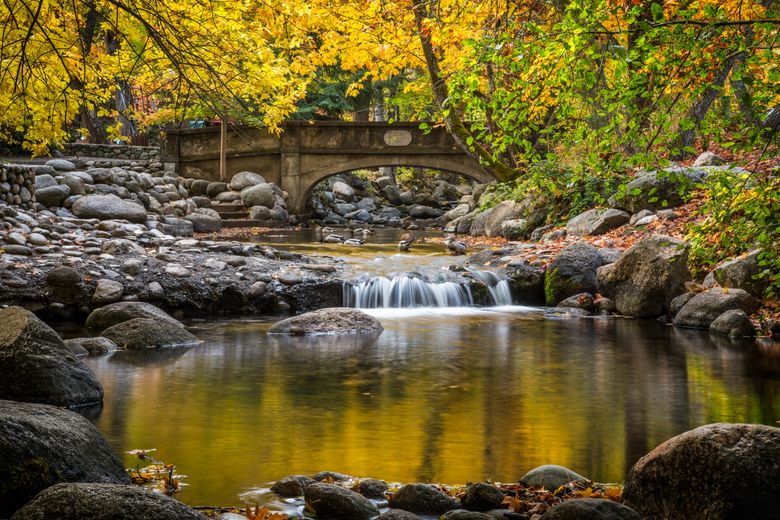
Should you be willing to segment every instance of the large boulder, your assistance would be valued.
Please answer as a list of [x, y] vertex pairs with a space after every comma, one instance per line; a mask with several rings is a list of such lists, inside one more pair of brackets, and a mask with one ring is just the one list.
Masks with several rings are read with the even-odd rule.
[[46, 207], [60, 207], [63, 203], [70, 195], [70, 188], [66, 185], [57, 185], [35, 190], [35, 195], [36, 201]]
[[359, 310], [351, 308], [325, 308], [282, 320], [273, 325], [267, 333], [275, 333], [299, 335], [308, 334], [379, 334], [384, 330], [379, 320]]
[[759, 308], [760, 302], [745, 291], [740, 289], [733, 289], [713, 288], [703, 292], [699, 293], [686, 302], [674, 318], [673, 322], [675, 326], [707, 329], [720, 315], [729, 310], [738, 309], [750, 314]]
[[391, 508], [404, 510], [419, 514], [440, 515], [454, 509], [459, 509], [461, 505], [459, 500], [448, 495], [432, 485], [415, 483], [402, 486], [391, 498], [389, 503]]
[[523, 485], [537, 487], [544, 487], [549, 490], [554, 491], [559, 487], [573, 481], [587, 480], [585, 477], [565, 467], [557, 465], [544, 465], [535, 468], [526, 473], [520, 480]]
[[40, 320], [32, 313], [19, 307], [10, 307], [0, 310], [0, 372], [0, 399], [49, 404], [61, 406], [79, 406], [101, 403], [103, 396], [103, 389], [93, 372], [73, 355], [56, 332]]
[[504, 498], [504, 494], [497, 486], [486, 483], [477, 483], [469, 486], [465, 495], [460, 499], [464, 508], [473, 511], [490, 511], [488, 510], [499, 508], [503, 502]]
[[266, 183], [265, 179], [260, 175], [256, 173], [248, 171], [243, 171], [236, 174], [232, 177], [228, 186], [230, 190], [240, 192], [244, 189], [256, 185]]
[[668, 440], [640, 459], [627, 474], [623, 493], [624, 503], [639, 512], [643, 518], [652, 519], [678, 518], [683, 519], [780, 519], [779, 499], [780, 495], [780, 429], [770, 426], [746, 424], [710, 424], [689, 431]]
[[82, 285], [83, 279], [79, 272], [73, 268], [68, 266], [58, 266], [47, 273], [45, 277], [45, 287], [47, 292], [53, 301], [65, 304], [73, 304], [78, 303], [87, 298]]
[[191, 346], [200, 343], [198, 339], [179, 325], [163, 319], [155, 318], [137, 318], [111, 326], [104, 330], [101, 335], [115, 343], [119, 346], [129, 350], [146, 350], [150, 349]]
[[610, 209], [600, 208], [598, 209], [590, 209], [574, 217], [567, 222], [566, 227], [567, 234], [572, 236], [599, 235], [628, 223], [631, 217], [627, 212], [616, 209]]
[[263, 206], [269, 208], [269, 209], [274, 207], [275, 202], [273, 186], [268, 183], [264, 183], [251, 186], [242, 190], [240, 195], [243, 205], [247, 207], [258, 206]]
[[548, 305], [555, 305], [562, 300], [570, 296], [581, 293], [596, 293], [597, 288], [596, 277], [597, 269], [603, 264], [603, 260], [597, 248], [587, 242], [581, 241], [564, 248], [550, 264], [545, 276], [545, 298]]
[[12, 516], [12, 520], [39, 520], [45, 518], [56, 518], [60, 520], [136, 520], [143, 519], [166, 520], [206, 520], [205, 516], [179, 501], [156, 492], [131, 485], [95, 483], [62, 483], [45, 490]]
[[117, 324], [137, 318], [154, 318], [166, 320], [178, 325], [182, 327], [181, 323], [176, 320], [161, 309], [151, 304], [143, 302], [117, 302], [94, 310], [88, 317], [86, 321], [86, 326], [91, 329], [98, 330], [103, 330]]
[[434, 219], [439, 217], [443, 215], [444, 213], [441, 209], [435, 208], [423, 205], [415, 205], [410, 207], [408, 212], [411, 217], [419, 219]]
[[340, 181], [336, 181], [332, 186], [331, 190], [336, 197], [341, 199], [347, 202], [351, 202], [355, 196], [355, 190], [349, 185], [344, 182]]
[[[129, 484], [130, 480], [122, 464], [107, 442], [87, 419], [77, 413], [46, 405], [0, 400], [0, 518], [6, 518], [41, 491], [59, 482], [97, 482]], [[61, 517], [53, 515], [48, 518]]]
[[567, 500], [556, 505], [549, 509], [541, 516], [540, 520], [640, 520], [641, 518], [637, 512], [626, 506], [610, 500], [590, 498]]
[[665, 314], [673, 298], [685, 292], [684, 284], [692, 278], [687, 266], [689, 247], [685, 242], [664, 235], [653, 235], [637, 243], [627, 250], [616, 262], [600, 267], [597, 272], [598, 293], [615, 301], [618, 312], [624, 315], [642, 317], [655, 317]]
[[715, 279], [721, 287], [737, 288], [742, 289], [757, 297], [761, 297], [766, 285], [766, 279], [755, 279], [760, 272], [759, 261], [761, 250], [754, 250], [750, 252], [735, 258], [729, 259], [721, 263], [714, 269], [712, 273]]
[[484, 221], [485, 235], [490, 237], [501, 235], [504, 221], [515, 218], [519, 214], [520, 208], [516, 202], [510, 200], [508, 201], [503, 201], [488, 211]]
[[315, 483], [305, 487], [304, 496], [307, 507], [315, 512], [316, 517], [338, 520], [366, 520], [379, 514], [379, 510], [370, 500], [355, 492], [335, 484]]
[[190, 221], [193, 226], [193, 231], [199, 233], [211, 233], [220, 231], [222, 226], [222, 220], [218, 213], [215, 217], [213, 214], [198, 211], [185, 216], [184, 219]]
[[82, 197], [75, 201], [71, 209], [74, 214], [81, 218], [94, 218], [102, 220], [122, 219], [138, 223], [145, 223], [147, 219], [147, 213], [145, 208], [141, 205], [126, 201], [113, 194], [105, 195], [87, 195]]
[[750, 337], [755, 336], [755, 328], [751, 321], [744, 311], [737, 309], [733, 309], [725, 312], [715, 319], [710, 326], [710, 333], [718, 335], [722, 335], [732, 337]]
[[665, 208], [675, 207], [683, 203], [685, 194], [706, 176], [706, 171], [700, 169], [684, 168], [669, 168], [661, 171], [647, 171], [641, 172], [631, 181], [626, 186], [624, 197], [619, 200], [614, 196], [609, 198], [609, 205], [625, 210], [633, 214], [645, 209], [654, 211]]

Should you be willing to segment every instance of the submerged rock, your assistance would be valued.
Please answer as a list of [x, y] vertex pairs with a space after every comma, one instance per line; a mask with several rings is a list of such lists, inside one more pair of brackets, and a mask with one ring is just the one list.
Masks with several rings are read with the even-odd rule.
[[[122, 464], [106, 441], [88, 419], [76, 413], [51, 406], [0, 400], [0, 517], [5, 518], [41, 491], [59, 482], [97, 482], [129, 484], [130, 480]], [[63, 518], [52, 513], [45, 518]], [[88, 514], [83, 518], [92, 518]]]
[[103, 397], [103, 388], [92, 371], [72, 354], [57, 333], [40, 320], [32, 313], [18, 306], [0, 310], [0, 368], [0, 399], [49, 404], [63, 406], [78, 406], [100, 403]]
[[56, 518], [60, 520], [136, 520], [143, 519], [166, 520], [206, 520], [205, 516], [173, 498], [134, 485], [83, 483], [56, 484], [42, 492], [12, 516], [12, 520], [39, 520], [43, 518]]
[[626, 504], [648, 519], [682, 518], [731, 519], [780, 519], [778, 504], [780, 489], [780, 428], [762, 425], [742, 424], [710, 424], [689, 431], [668, 440], [640, 459], [632, 468], [626, 477], [623, 495]]
[[391, 508], [401, 509], [420, 514], [425, 514], [440, 515], [451, 510], [459, 509], [461, 505], [459, 501], [429, 484], [418, 484], [417, 483], [404, 485], [391, 497], [390, 504]]
[[192, 346], [201, 341], [179, 325], [166, 320], [155, 318], [136, 318], [110, 327], [102, 332], [102, 336], [112, 341], [121, 347], [130, 350], [143, 350], [161, 348]]
[[306, 487], [304, 494], [306, 504], [309, 509], [313, 510], [318, 518], [324, 518], [346, 520], [366, 520], [379, 514], [379, 510], [370, 500], [355, 492], [335, 484], [315, 483]]
[[104, 337], [86, 337], [84, 338], [77, 338], [64, 340], [65, 345], [72, 350], [75, 348], [82, 349], [91, 356], [100, 356], [117, 350], [117, 345], [112, 341]]
[[379, 334], [384, 330], [379, 320], [361, 311], [351, 308], [326, 308], [285, 319], [273, 325], [267, 332], [271, 333], [301, 335], [306, 334]]

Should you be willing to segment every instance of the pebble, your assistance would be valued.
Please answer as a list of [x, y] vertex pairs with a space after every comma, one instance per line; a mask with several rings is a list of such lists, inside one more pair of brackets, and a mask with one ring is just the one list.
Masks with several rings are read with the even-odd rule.
[[171, 263], [165, 266], [165, 273], [178, 277], [190, 277], [191, 273], [188, 269], [181, 265], [176, 263]]

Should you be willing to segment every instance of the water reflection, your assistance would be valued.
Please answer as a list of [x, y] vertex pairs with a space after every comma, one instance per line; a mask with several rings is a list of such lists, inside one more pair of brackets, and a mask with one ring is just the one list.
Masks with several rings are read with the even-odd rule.
[[156, 447], [159, 458], [176, 463], [191, 485], [180, 494], [185, 502], [211, 505], [236, 503], [238, 493], [289, 474], [330, 470], [403, 482], [428, 480], [455, 483], [486, 478], [511, 482], [537, 464], [559, 463], [600, 481], [620, 481], [634, 461], [663, 440], [698, 425], [718, 421], [774, 423], [780, 419], [780, 368], [771, 348], [724, 343], [697, 331], [680, 331], [657, 323], [628, 320], [545, 320], [539, 312], [469, 311], [456, 313], [415, 311], [380, 313], [386, 331], [378, 338], [321, 336], [313, 338], [265, 335], [270, 322], [242, 321], [201, 324], [197, 332], [206, 342], [173, 358], [128, 362], [102, 358], [88, 360], [105, 387], [105, 409], [96, 424], [118, 451]]

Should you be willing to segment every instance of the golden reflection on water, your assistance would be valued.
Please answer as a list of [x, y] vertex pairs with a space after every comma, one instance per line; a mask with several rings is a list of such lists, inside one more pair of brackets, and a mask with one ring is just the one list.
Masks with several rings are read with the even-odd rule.
[[112, 357], [88, 360], [105, 387], [105, 409], [96, 424], [118, 451], [157, 447], [156, 457], [175, 463], [190, 485], [178, 497], [192, 504], [222, 505], [238, 503], [238, 493], [290, 474], [330, 470], [400, 482], [433, 481], [456, 484], [483, 479], [514, 481], [536, 465], [558, 463], [599, 481], [620, 481], [636, 459], [667, 438], [702, 424], [718, 421], [774, 423], [780, 419], [780, 370], [776, 362], [767, 364], [756, 348], [721, 343], [700, 332], [678, 331], [659, 324], [625, 320], [544, 321], [536, 314], [487, 314], [383, 318], [385, 332], [378, 338], [321, 336], [310, 338], [265, 335], [269, 322], [221, 322], [195, 325], [194, 333], [207, 341], [188, 351], [165, 352], [160, 356], [118, 354]]

